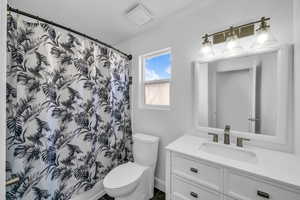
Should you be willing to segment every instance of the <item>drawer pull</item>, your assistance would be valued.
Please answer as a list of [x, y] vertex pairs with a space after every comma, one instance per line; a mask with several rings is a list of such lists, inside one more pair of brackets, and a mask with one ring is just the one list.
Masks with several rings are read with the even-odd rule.
[[198, 198], [198, 194], [194, 192], [191, 192], [190, 195], [195, 198]]
[[257, 193], [258, 196], [268, 199], [270, 199], [270, 195], [268, 193], [261, 191], [258, 190]]
[[198, 173], [198, 169], [194, 168], [190, 168], [190, 171], [194, 173]]

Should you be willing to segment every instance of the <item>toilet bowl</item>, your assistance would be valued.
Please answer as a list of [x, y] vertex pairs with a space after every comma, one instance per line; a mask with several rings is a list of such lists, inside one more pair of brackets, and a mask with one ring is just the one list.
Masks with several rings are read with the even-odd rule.
[[134, 162], [129, 162], [121, 165], [117, 167], [110, 171], [104, 179], [103, 183], [105, 191], [108, 195], [115, 198], [115, 200], [148, 200], [153, 197], [154, 185], [154, 174], [157, 158], [158, 144], [159, 138], [143, 134], [134, 134], [133, 137], [133, 150]]
[[141, 181], [141, 179], [147, 168], [136, 164], [131, 162], [127, 163], [119, 166], [111, 171], [105, 178], [103, 182], [105, 186], [106, 191], [109, 196], [118, 197], [128, 196], [131, 193], [136, 189], [138, 185]]

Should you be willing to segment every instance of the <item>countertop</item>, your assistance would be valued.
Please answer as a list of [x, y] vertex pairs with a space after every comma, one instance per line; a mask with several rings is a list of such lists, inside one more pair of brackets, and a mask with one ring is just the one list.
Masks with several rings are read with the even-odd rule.
[[267, 179], [284, 183], [293, 188], [300, 191], [300, 158], [293, 154], [286, 153], [250, 146], [242, 147], [256, 153], [257, 157], [257, 163], [251, 163], [229, 159], [224, 157], [219, 156], [209, 153], [200, 150], [201, 145], [205, 142], [211, 142], [207, 139], [192, 135], [184, 135], [168, 145], [166, 149], [170, 151], [179, 153], [184, 154], [191, 157], [200, 159], [208, 161], [222, 166], [227, 167], [246, 172], [252, 174], [260, 176]]

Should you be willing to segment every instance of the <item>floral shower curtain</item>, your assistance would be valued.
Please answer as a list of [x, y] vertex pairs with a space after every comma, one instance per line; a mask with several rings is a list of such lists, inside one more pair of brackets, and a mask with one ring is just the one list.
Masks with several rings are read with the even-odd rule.
[[8, 35], [7, 95], [7, 178], [19, 177], [20, 181], [14, 185], [7, 187], [7, 199], [42, 200], [67, 200], [79, 193], [92, 189], [113, 168], [122, 163], [132, 160], [132, 137], [129, 105], [129, 74], [127, 58], [105, 47], [61, 30], [51, 26], [17, 14], [8, 14]]

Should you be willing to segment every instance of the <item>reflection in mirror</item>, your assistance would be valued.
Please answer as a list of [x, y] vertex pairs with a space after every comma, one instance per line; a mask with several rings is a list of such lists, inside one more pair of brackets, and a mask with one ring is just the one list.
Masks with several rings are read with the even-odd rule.
[[266, 53], [211, 62], [206, 65], [202, 65], [200, 70], [202, 79], [207, 87], [207, 92], [201, 94], [207, 96], [200, 98], [200, 104], [207, 107], [206, 116], [202, 116], [199, 122], [199, 126], [218, 128], [223, 129], [227, 124], [231, 126], [233, 130], [244, 132], [249, 132], [258, 134], [275, 135], [276, 131], [277, 89], [278, 68], [277, 57], [277, 51]]

